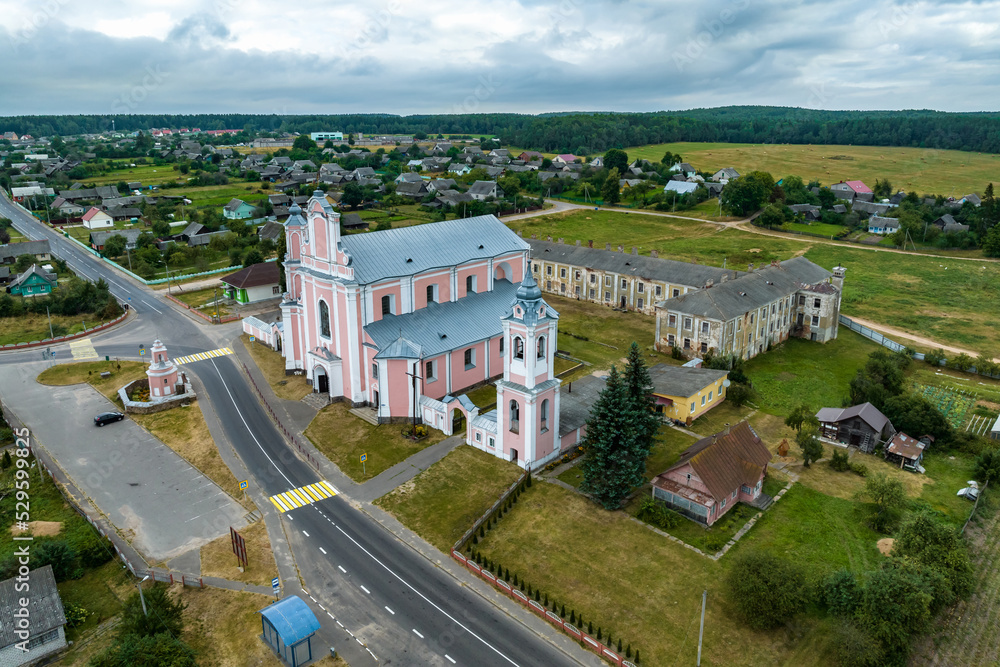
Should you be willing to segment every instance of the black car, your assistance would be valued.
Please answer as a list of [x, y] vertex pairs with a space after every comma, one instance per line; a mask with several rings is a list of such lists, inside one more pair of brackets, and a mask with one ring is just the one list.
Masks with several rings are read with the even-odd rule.
[[106, 424], [123, 420], [125, 416], [124, 414], [117, 412], [105, 412], [94, 417], [94, 422], [96, 426], [100, 427]]

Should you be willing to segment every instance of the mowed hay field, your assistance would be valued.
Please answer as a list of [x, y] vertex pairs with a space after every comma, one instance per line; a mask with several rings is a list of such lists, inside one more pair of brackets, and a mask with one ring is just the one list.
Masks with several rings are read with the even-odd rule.
[[[529, 236], [564, 238], [568, 245], [593, 240], [596, 248], [623, 245], [628, 253], [634, 245], [643, 256], [656, 249], [660, 257], [746, 271], [750, 262], [758, 266], [803, 255], [828, 270], [839, 264], [847, 268], [842, 313], [911, 332], [948, 344], [957, 345], [994, 356], [1000, 355], [1000, 341], [992, 317], [1000, 308], [1000, 263], [896, 253], [871, 249], [840, 246], [801, 237], [778, 237], [669, 217], [606, 211], [579, 210], [510, 222], [511, 228]], [[655, 324], [650, 317], [650, 339]]]
[[970, 192], [982, 193], [988, 183], [1000, 178], [1000, 155], [947, 150], [915, 148], [829, 145], [777, 145], [680, 142], [625, 148], [630, 160], [638, 158], [659, 161], [667, 151], [680, 154], [699, 171], [713, 172], [724, 167], [733, 167], [742, 173], [754, 170], [768, 171], [777, 179], [792, 175], [800, 176], [805, 182], [817, 180], [824, 184], [836, 183], [842, 180], [862, 180], [871, 188], [877, 178], [888, 179], [895, 188], [916, 191], [921, 194], [938, 194], [959, 197]]

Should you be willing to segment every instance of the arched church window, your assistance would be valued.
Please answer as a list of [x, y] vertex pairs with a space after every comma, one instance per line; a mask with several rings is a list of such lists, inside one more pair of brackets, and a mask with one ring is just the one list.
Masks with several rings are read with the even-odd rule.
[[509, 430], [514, 433], [519, 433], [519, 405], [516, 400], [511, 400], [509, 407], [509, 419], [510, 421]]
[[514, 358], [522, 360], [524, 359], [524, 341], [519, 337], [515, 337], [513, 343], [514, 341]]
[[537, 344], [537, 355], [536, 355], [538, 359], [544, 359], [546, 355], [545, 346], [546, 340], [544, 336], [538, 339]]
[[320, 299], [319, 304], [319, 313], [320, 335], [327, 338], [331, 338], [329, 308], [326, 302]]

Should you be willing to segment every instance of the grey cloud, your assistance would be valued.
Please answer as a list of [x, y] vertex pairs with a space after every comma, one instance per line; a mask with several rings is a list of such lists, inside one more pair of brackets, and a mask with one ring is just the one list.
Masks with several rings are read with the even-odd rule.
[[195, 43], [222, 42], [229, 41], [231, 37], [230, 29], [216, 16], [206, 13], [199, 13], [188, 16], [171, 29], [167, 36], [167, 40], [185, 43]]

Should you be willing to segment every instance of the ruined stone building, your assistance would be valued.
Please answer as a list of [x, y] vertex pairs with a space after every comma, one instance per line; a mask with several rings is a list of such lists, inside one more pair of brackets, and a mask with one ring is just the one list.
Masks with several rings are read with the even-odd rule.
[[536, 282], [544, 292], [585, 300], [627, 310], [635, 310], [653, 316], [656, 302], [684, 294], [744, 273], [715, 267], [658, 258], [655, 249], [650, 256], [640, 255], [634, 246], [628, 254], [621, 245], [616, 253], [608, 243], [603, 250], [592, 248], [592, 242], [585, 246], [578, 241], [574, 245], [526, 238], [529, 244]]
[[823, 342], [837, 338], [842, 287], [846, 269], [836, 266], [831, 273], [801, 256], [785, 262], [778, 262], [740, 275], [731, 271], [719, 281], [709, 281], [703, 289], [678, 295], [656, 303], [656, 348], [667, 353], [675, 346], [681, 348], [687, 356], [701, 356], [711, 351], [717, 354], [733, 354], [749, 359], [792, 336]]

